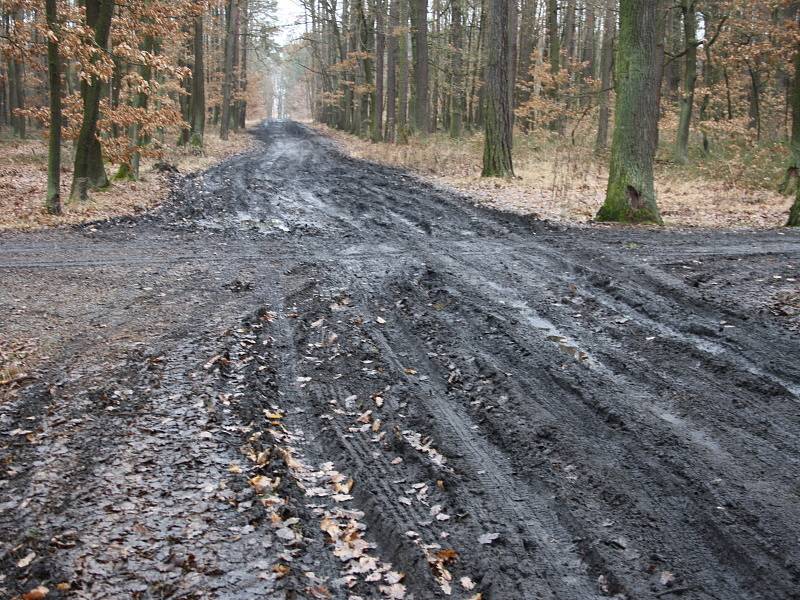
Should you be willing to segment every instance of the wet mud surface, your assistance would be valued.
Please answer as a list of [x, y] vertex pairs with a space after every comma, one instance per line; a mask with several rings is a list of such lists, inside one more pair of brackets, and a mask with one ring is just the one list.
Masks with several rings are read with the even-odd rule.
[[180, 180], [173, 201], [152, 216], [67, 230], [0, 236], [0, 337], [37, 339], [42, 357], [34, 377], [6, 391], [0, 409], [0, 597], [15, 597], [44, 584], [50, 598], [385, 598], [582, 599], [601, 598], [781, 599], [800, 598], [800, 339], [796, 327], [800, 242], [797, 232], [683, 232], [606, 228], [563, 228], [482, 209], [400, 171], [343, 157], [330, 142], [297, 123], [269, 123], [253, 132], [264, 144], [197, 177]]

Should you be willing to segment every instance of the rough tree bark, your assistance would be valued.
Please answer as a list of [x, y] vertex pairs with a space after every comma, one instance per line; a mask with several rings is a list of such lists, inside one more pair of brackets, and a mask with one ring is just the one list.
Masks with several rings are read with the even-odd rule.
[[384, 19], [386, 6], [383, 0], [376, 0], [375, 4], [376, 18], [375, 47], [375, 96], [373, 104], [372, 127], [372, 140], [376, 142], [382, 140], [383, 126], [383, 98], [385, 38]]
[[[82, 84], [84, 89], [83, 100], [83, 116], [80, 131], [75, 144], [75, 157], [70, 199], [80, 201], [87, 201], [89, 188], [95, 189], [109, 185], [102, 159], [102, 155], [97, 134], [97, 123], [99, 115], [99, 105], [102, 92], [102, 80], [93, 74], [90, 81]], [[98, 51], [105, 51], [107, 46], [114, 6], [113, 0], [89, 0], [86, 4], [86, 22], [93, 25], [95, 32], [94, 40]]]
[[597, 151], [601, 151], [607, 148], [610, 115], [610, 89], [612, 85], [614, 46], [614, 40], [616, 32], [616, 0], [606, 0], [605, 12], [604, 16], [600, 66], [601, 80], [600, 85], [598, 127], [595, 146]]
[[682, 164], [688, 163], [688, 145], [694, 102], [697, 73], [697, 25], [695, 0], [681, 0], [680, 6], [683, 22], [685, 46], [684, 50], [683, 89], [679, 100], [680, 110], [680, 115], [674, 155], [675, 162]]
[[510, 50], [509, 35], [510, 37], [508, 0], [491, 0], [488, 18], [488, 32], [486, 80], [485, 138], [482, 177], [500, 177], [513, 176], [511, 133], [512, 128], [509, 86], [509, 63], [508, 54]]
[[[547, 31], [549, 39], [549, 44], [548, 57], [551, 75], [555, 78], [559, 75], [561, 67], [561, 50], [560, 37], [558, 29], [558, 0], [548, 0]], [[562, 119], [554, 119], [550, 124], [551, 131], [562, 131], [564, 125]], [[555, 100], [558, 96], [558, 92], [557, 85], [554, 83], [551, 96]]]
[[248, 80], [247, 79], [248, 37], [249, 35], [249, 5], [247, 0], [242, 0], [242, 7], [240, 11], [241, 28], [240, 43], [240, 66], [239, 89], [241, 98], [238, 103], [238, 108], [236, 117], [239, 128], [244, 129], [246, 126], [247, 101], [246, 97]]
[[192, 70], [192, 85], [190, 110], [191, 114], [191, 138], [190, 142], [193, 146], [202, 147], [203, 143], [206, 115], [205, 92], [205, 68], [204, 45], [204, 18], [202, 14], [195, 17], [194, 26], [194, 38], [193, 42], [194, 62]]
[[231, 116], [231, 105], [233, 81], [233, 65], [235, 49], [235, 27], [238, 20], [238, 0], [228, 0], [228, 4], [226, 12], [226, 28], [224, 62], [224, 72], [222, 90], [222, 99], [220, 129], [220, 139], [227, 140], [229, 135]]
[[413, 46], [414, 54], [414, 78], [415, 82], [414, 97], [414, 120], [417, 131], [423, 135], [428, 133], [430, 129], [428, 103], [429, 105], [429, 76], [427, 30], [428, 0], [411, 0], [412, 9], [411, 13], [414, 42]]
[[62, 208], [60, 194], [62, 106], [61, 101], [61, 70], [59, 52], [59, 41], [60, 29], [58, 25], [57, 6], [57, 0], [46, 0], [45, 7], [47, 24], [50, 31], [47, 44], [50, 115], [48, 154], [48, 173], [47, 194], [45, 204], [47, 212], [51, 214], [61, 214]]
[[389, 15], [389, 34], [387, 48], [387, 76], [386, 80], [387, 94], [385, 138], [387, 142], [394, 142], [396, 129], [397, 79], [398, 30], [399, 22], [399, 0], [390, 0]]
[[450, 137], [454, 139], [460, 138], [462, 134], [465, 105], [463, 67], [463, 34], [462, 21], [463, 17], [461, 4], [462, 0], [451, 0], [451, 38], [453, 49], [451, 64], [452, 75], [450, 105]]
[[406, 29], [409, 21], [407, 2], [400, 0], [400, 8], [399, 12], [400, 20], [399, 27], [403, 30], [399, 38], [398, 65], [399, 74], [398, 79], [398, 115], [397, 138], [399, 142], [406, 142], [408, 138], [408, 104], [409, 82], [409, 62], [408, 58], [409, 40], [409, 33]]
[[599, 221], [647, 222], [662, 223], [656, 201], [653, 178], [653, 163], [658, 141], [658, 123], [660, 99], [660, 88], [663, 70], [663, 42], [659, 37], [658, 16], [658, 2], [643, 2], [639, 0], [620, 0], [620, 28], [616, 61], [616, 89], [615, 128], [613, 133], [610, 170], [606, 199], [597, 216]]
[[[795, 67], [795, 74], [793, 82], [791, 98], [792, 112], [793, 121], [792, 126], [791, 147], [792, 153], [796, 160], [800, 157], [800, 43], [795, 51], [794, 65]], [[791, 208], [787, 225], [795, 227], [800, 225], [800, 184], [796, 189], [794, 202]]]

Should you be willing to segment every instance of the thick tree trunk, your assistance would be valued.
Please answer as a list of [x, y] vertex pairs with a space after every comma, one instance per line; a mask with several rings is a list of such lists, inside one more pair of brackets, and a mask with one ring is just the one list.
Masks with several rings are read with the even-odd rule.
[[415, 82], [414, 95], [414, 120], [417, 131], [424, 135], [430, 131], [429, 112], [429, 76], [427, 32], [428, 26], [427, 18], [428, 14], [428, 0], [411, 0], [412, 8], [411, 14], [414, 39], [413, 49], [414, 53], [414, 78]]
[[612, 142], [610, 172], [606, 199], [597, 216], [599, 221], [645, 222], [662, 223], [656, 201], [653, 178], [653, 163], [658, 142], [658, 123], [660, 99], [660, 88], [663, 70], [663, 40], [659, 39], [658, 14], [658, 2], [642, 2], [638, 0], [620, 0], [620, 29], [616, 65], [616, 86], [615, 127]]
[[486, 95], [485, 138], [482, 177], [506, 176], [513, 176], [511, 133], [512, 126], [509, 87], [509, 60], [510, 42], [509, 13], [508, 0], [491, 0], [488, 21], [488, 33], [486, 79]]
[[238, 18], [238, 0], [228, 0], [228, 4], [226, 12], [226, 28], [222, 92], [222, 101], [220, 123], [220, 139], [224, 140], [228, 140], [231, 121], [232, 99], [234, 77], [233, 66], [235, 51], [235, 29]]
[[683, 92], [680, 98], [680, 115], [674, 157], [676, 162], [680, 164], [688, 164], [688, 145], [693, 108], [697, 75], [697, 42], [696, 38], [697, 28], [695, 0], [681, 0], [681, 9], [683, 18], [685, 47], [683, 87]]
[[451, 64], [452, 75], [450, 105], [450, 137], [454, 139], [460, 138], [462, 134], [465, 105], [463, 67], [463, 34], [462, 21], [463, 17], [461, 4], [462, 0], [451, 0], [451, 38], [453, 49]]
[[57, 6], [56, 0], [46, 0], [45, 5], [47, 25], [53, 35], [48, 37], [47, 47], [50, 114], [50, 119], [48, 153], [48, 173], [47, 194], [45, 204], [47, 212], [51, 214], [61, 214], [62, 209], [60, 194], [61, 146], [62, 111], [61, 98], [61, 70], [59, 52], [59, 43], [60, 29], [58, 25]]
[[[85, 202], [88, 198], [88, 190], [103, 187], [109, 184], [102, 160], [102, 153], [97, 134], [97, 123], [99, 115], [99, 105], [102, 92], [102, 81], [93, 75], [90, 82], [84, 84], [83, 115], [80, 131], [75, 144], [75, 157], [70, 199]], [[95, 43], [98, 51], [104, 51], [107, 46], [114, 6], [113, 0], [89, 0], [86, 4], [87, 23], [95, 29]]]
[[601, 151], [607, 148], [610, 114], [610, 89], [612, 85], [614, 45], [614, 39], [616, 32], [616, 0], [606, 0], [606, 6], [604, 18], [600, 68], [601, 76], [599, 103], [598, 128], [595, 146], [597, 151]]
[[398, 33], [399, 19], [399, 0], [390, 0], [389, 17], [389, 33], [387, 53], [387, 76], [386, 80], [387, 94], [385, 139], [389, 142], [394, 142], [396, 138], [397, 84]]
[[205, 68], [204, 45], [204, 15], [198, 15], [194, 22], [194, 33], [193, 46], [194, 60], [192, 72], [191, 113], [191, 145], [202, 148], [203, 143], [206, 115], [205, 90]]

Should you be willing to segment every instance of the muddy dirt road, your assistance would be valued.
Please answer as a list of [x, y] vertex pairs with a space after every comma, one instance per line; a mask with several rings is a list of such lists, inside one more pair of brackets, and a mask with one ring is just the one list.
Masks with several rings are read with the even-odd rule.
[[0, 411], [0, 597], [12, 597], [44, 584], [50, 598], [461, 598], [506, 599], [679, 598], [726, 600], [800, 598], [800, 334], [781, 298], [797, 297], [800, 274], [800, 236], [795, 232], [725, 233], [558, 227], [484, 210], [393, 169], [348, 159], [304, 125], [273, 122], [254, 131], [263, 146], [178, 185], [174, 201], [153, 216], [78, 229], [0, 236], [0, 337], [11, 340], [36, 339], [42, 359], [32, 377], [7, 390]]

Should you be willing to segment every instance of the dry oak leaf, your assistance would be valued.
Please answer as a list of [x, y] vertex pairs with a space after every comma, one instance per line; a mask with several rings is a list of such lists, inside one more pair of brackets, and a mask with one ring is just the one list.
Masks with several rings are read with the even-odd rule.
[[466, 590], [470, 590], [474, 589], [475, 585], [475, 583], [468, 577], [464, 576], [459, 580], [462, 587]]
[[444, 564], [445, 564], [454, 560], [458, 557], [458, 553], [453, 549], [442, 549], [435, 553], [436, 558]]
[[35, 588], [24, 594], [23, 593], [22, 600], [41, 600], [46, 597], [49, 592], [48, 588], [42, 585], [40, 585]]
[[276, 578], [280, 579], [289, 573], [290, 569], [287, 565], [281, 564], [276, 564], [271, 570], [276, 574]]

